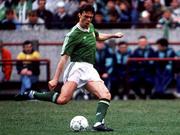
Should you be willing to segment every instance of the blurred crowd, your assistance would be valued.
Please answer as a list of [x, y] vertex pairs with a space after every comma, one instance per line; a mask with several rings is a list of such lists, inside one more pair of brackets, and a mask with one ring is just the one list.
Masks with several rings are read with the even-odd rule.
[[[155, 47], [149, 44], [147, 37], [143, 35], [138, 38], [138, 46], [134, 49], [130, 48], [125, 40], [117, 43], [110, 41], [109, 43], [99, 42], [98, 40], [97, 45], [96, 62], [95, 67], [98, 71], [101, 77], [104, 81], [107, 87], [110, 89], [113, 99], [122, 99], [127, 100], [129, 96], [130, 92], [135, 93], [136, 97], [141, 99], [158, 98], [162, 97], [169, 89], [171, 85], [175, 82], [175, 86], [176, 88], [171, 91], [174, 95], [176, 97], [180, 98], [180, 75], [179, 73], [180, 65], [179, 61], [171, 61], [173, 60], [161, 61], [150, 60], [146, 61], [142, 60], [138, 61], [137, 58], [171, 58], [180, 57], [180, 51], [176, 51], [171, 48], [167, 39], [163, 38], [157, 39]], [[129, 58], [135, 58], [135, 61], [129, 61]]]
[[45, 29], [61, 29], [70, 28], [77, 22], [78, 18], [78, 11], [79, 7], [86, 3], [90, 3], [94, 6], [96, 13], [94, 17], [94, 24], [100, 27], [107, 26], [122, 26], [123, 28], [150, 27], [156, 27], [161, 28], [167, 26], [171, 28], [175, 28], [180, 26], [180, 0], [0, 0], [0, 29], [10, 30], [19, 29], [29, 30], [30, 29], [38, 30]]
[[[26, 91], [32, 89], [35, 84], [39, 81], [40, 69], [40, 65], [38, 60], [40, 59], [40, 52], [38, 51], [37, 44], [33, 43], [33, 41], [32, 41], [27, 40], [23, 42], [22, 47], [22, 51], [18, 53], [17, 57], [15, 59], [20, 61], [15, 62], [17, 63], [16, 64], [17, 73], [20, 77], [21, 87], [19, 90], [18, 94], [22, 94]], [[0, 60], [6, 60], [4, 63], [3, 61], [1, 66], [0, 64], [0, 82], [7, 82], [11, 81], [11, 75], [13, 68], [13, 62], [10, 60], [14, 59], [12, 58], [12, 54], [8, 49], [3, 46], [3, 42], [4, 41], [0, 40]], [[32, 61], [33, 60], [35, 61]]]

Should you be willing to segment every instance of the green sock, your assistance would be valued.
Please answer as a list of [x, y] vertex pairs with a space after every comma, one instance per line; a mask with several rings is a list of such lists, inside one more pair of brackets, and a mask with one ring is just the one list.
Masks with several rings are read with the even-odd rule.
[[105, 99], [101, 99], [98, 104], [96, 114], [96, 124], [98, 122], [103, 123], [105, 116], [109, 106], [110, 102], [109, 100]]
[[34, 94], [34, 98], [40, 100], [45, 101], [49, 101], [55, 103], [56, 103], [56, 101], [59, 95], [59, 93], [54, 91], [49, 91], [51, 92], [45, 92], [39, 93], [41, 92], [35, 92]]

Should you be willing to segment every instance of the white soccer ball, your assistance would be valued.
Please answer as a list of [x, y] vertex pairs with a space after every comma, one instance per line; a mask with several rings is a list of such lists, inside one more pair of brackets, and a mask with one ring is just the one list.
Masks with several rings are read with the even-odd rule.
[[74, 131], [85, 131], [88, 127], [89, 126], [88, 121], [84, 116], [77, 116], [73, 117], [70, 123], [70, 128]]

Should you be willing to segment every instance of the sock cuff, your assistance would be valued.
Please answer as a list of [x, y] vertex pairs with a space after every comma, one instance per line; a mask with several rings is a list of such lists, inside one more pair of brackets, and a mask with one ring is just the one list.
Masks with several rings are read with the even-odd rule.
[[108, 105], [109, 107], [110, 103], [110, 100], [103, 98], [104, 99], [100, 99], [99, 102], [99, 103], [103, 103]]
[[106, 101], [110, 103], [110, 100], [105, 98], [101, 98], [100, 101], [102, 100]]
[[55, 92], [52, 98], [52, 102], [56, 103], [57, 99], [59, 95], [59, 93], [57, 92]]

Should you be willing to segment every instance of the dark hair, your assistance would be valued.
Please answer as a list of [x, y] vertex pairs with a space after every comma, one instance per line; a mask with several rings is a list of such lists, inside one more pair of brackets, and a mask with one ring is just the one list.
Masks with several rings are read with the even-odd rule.
[[89, 11], [92, 12], [94, 15], [95, 13], [94, 7], [90, 4], [84, 4], [84, 5], [80, 7], [79, 12], [81, 15], [84, 11], [87, 12]]
[[32, 44], [32, 42], [28, 40], [27, 40], [23, 42], [23, 48], [25, 45]]
[[144, 35], [141, 35], [141, 37], [140, 35], [138, 39], [146, 39], [148, 38]]
[[10, 8], [11, 9], [6, 10], [5, 14], [7, 15], [12, 14], [14, 14], [14, 10]]
[[37, 16], [37, 12], [34, 10], [32, 10], [28, 12], [28, 16]]
[[165, 38], [161, 38], [157, 40], [156, 43], [157, 44], [158, 44], [164, 47], [168, 47], [169, 43], [167, 39]]
[[101, 11], [96, 11], [96, 16], [98, 14], [99, 15], [103, 15]]
[[127, 42], [125, 41], [120, 41], [118, 44], [118, 46], [125, 45], [123, 44], [127, 45]]
[[45, 1], [46, 3], [46, 0], [38, 0], [38, 4], [40, 1]]
[[118, 12], [115, 10], [113, 10], [109, 12], [108, 15], [115, 17], [118, 17]]

